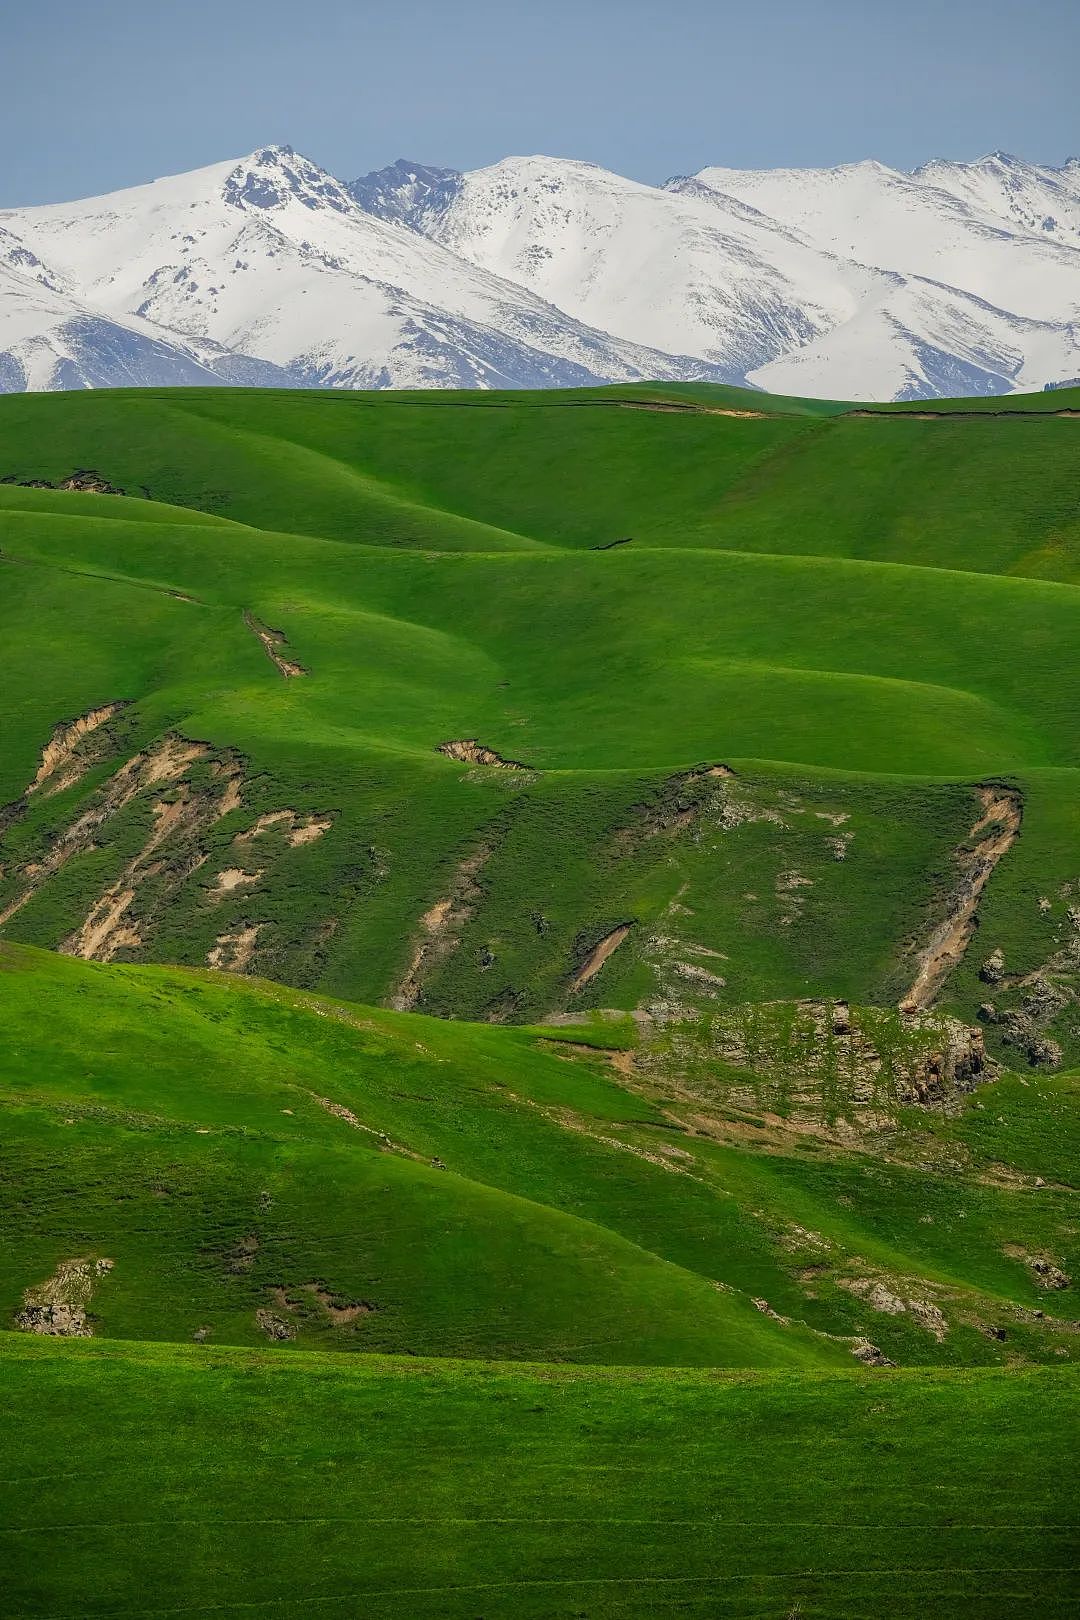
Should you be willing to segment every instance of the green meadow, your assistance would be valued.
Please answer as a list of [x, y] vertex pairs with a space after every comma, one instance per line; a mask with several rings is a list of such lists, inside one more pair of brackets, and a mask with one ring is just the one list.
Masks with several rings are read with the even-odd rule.
[[11, 1442], [3, 1491], [7, 1613], [88, 1615], [385, 1615], [406, 1620], [467, 1620], [504, 1613], [545, 1620], [664, 1615], [906, 1617], [1074, 1613], [1076, 1536], [1067, 1508], [1074, 1469], [1067, 1425], [1071, 1372], [890, 1374], [872, 1384], [856, 1374], [577, 1373], [551, 1367], [364, 1360], [229, 1349], [209, 1356], [178, 1346], [56, 1344], [20, 1339], [5, 1348], [6, 1385], [26, 1419]]
[[0, 398], [0, 623], [5, 631], [0, 784], [0, 1378], [6, 1412], [1, 1615], [342, 1614], [451, 1617], [1066, 1615], [1075, 1605], [1075, 1491], [1069, 1476], [1080, 1269], [1080, 391], [876, 410], [687, 385], [525, 394], [128, 391]]

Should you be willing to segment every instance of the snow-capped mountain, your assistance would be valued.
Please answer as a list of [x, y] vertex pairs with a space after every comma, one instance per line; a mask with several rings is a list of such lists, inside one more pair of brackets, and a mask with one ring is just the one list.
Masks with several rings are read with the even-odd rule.
[[506, 160], [422, 192], [405, 221], [473, 264], [529, 290], [592, 325], [661, 350], [692, 354], [723, 370], [731, 381], [743, 381], [752, 369], [853, 317], [883, 279], [877, 272], [838, 261], [737, 200], [672, 192], [621, 178], [591, 164], [542, 158]]
[[167, 383], [237, 382], [309, 387], [568, 386], [591, 382], [701, 378], [855, 400], [1035, 389], [1080, 373], [1080, 161], [1051, 170], [997, 154], [973, 164], [933, 162], [908, 175], [868, 161], [831, 170], [742, 171], [712, 167], [654, 188], [572, 159], [513, 158], [467, 173], [401, 161], [346, 185], [288, 147], [268, 147], [246, 157], [75, 204], [0, 211], [0, 390]]
[[282, 368], [296, 385], [354, 387], [465, 386], [569, 386], [604, 380], [702, 375], [696, 359], [657, 352], [596, 330], [417, 235], [366, 212], [335, 178], [286, 147], [273, 147], [236, 160], [87, 201], [1, 213], [0, 224], [53, 282], [74, 289], [108, 319], [148, 321], [168, 335], [209, 342]]
[[434, 214], [451, 201], [461, 186], [463, 176], [459, 171], [410, 163], [403, 158], [394, 163], [352, 182], [347, 189], [355, 201], [367, 212], [389, 221], [415, 228], [420, 219]]
[[1057, 169], [1025, 163], [1000, 151], [971, 164], [933, 160], [915, 171], [915, 178], [946, 192], [973, 208], [997, 217], [1010, 227], [1074, 246], [1080, 246], [1080, 159], [1074, 159]]
[[[930, 166], [916, 174], [902, 174], [875, 162], [863, 162], [826, 170], [744, 171], [706, 167], [695, 179], [725, 197], [735, 197], [784, 223], [821, 249], [885, 269], [929, 279], [969, 293], [1001, 309], [1042, 321], [1080, 320], [1080, 287], [1075, 249], [1044, 232], [1025, 227], [928, 179]], [[1015, 165], [1018, 174], [1031, 167]], [[962, 166], [953, 166], [954, 178]]]
[[110, 386], [162, 386], [197, 385], [293, 386], [288, 374], [269, 363], [237, 354], [209, 340], [192, 341], [137, 317], [112, 319], [68, 290], [66, 283], [49, 274], [35, 254], [0, 228], [0, 392], [49, 391]]

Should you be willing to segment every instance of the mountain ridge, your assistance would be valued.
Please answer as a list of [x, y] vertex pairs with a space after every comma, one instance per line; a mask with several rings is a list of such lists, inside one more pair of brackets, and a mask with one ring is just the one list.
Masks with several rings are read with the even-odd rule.
[[516, 156], [467, 172], [399, 160], [346, 183], [284, 144], [191, 171], [78, 202], [0, 210], [0, 390], [226, 382], [299, 387], [572, 387], [612, 381], [711, 381], [811, 396], [878, 401], [1029, 391], [1073, 377], [1080, 368], [1080, 161], [1052, 168], [993, 153], [971, 165], [934, 160], [907, 175], [870, 159], [825, 170], [736, 170], [708, 167], [653, 187], [577, 159]]

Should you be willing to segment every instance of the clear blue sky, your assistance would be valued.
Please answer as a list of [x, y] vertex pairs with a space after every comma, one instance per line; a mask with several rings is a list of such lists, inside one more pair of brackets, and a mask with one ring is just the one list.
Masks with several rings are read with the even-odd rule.
[[71, 199], [241, 154], [268, 142], [290, 143], [346, 180], [401, 155], [446, 166], [475, 167], [509, 154], [540, 152], [588, 159], [654, 183], [710, 163], [743, 166], [832, 164], [869, 156], [906, 169], [933, 155], [968, 159], [997, 148], [1054, 164], [1080, 152], [1080, 0], [647, 0], [232, 0], [8, 0], [3, 9], [0, 206]]

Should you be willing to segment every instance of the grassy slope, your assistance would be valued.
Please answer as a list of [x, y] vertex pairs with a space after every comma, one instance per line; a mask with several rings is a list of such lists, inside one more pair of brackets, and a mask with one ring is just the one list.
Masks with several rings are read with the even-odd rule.
[[[153, 502], [0, 486], [9, 687], [17, 697], [0, 764], [0, 800], [17, 796], [53, 723], [113, 697], [135, 698], [128, 749], [172, 726], [247, 755], [251, 814], [290, 805], [337, 815], [321, 844], [283, 855], [258, 886], [208, 909], [209, 868], [150, 919], [144, 955], [203, 962], [218, 932], [262, 920], [259, 966], [270, 973], [370, 1001], [384, 997], [407, 967], [418, 917], [443, 893], [457, 861], [482, 844], [494, 849], [466, 944], [423, 992], [431, 1010], [530, 1016], [557, 1005], [586, 945], [628, 914], [655, 928], [684, 880], [702, 927], [737, 943], [731, 998], [837, 992], [874, 1000], [896, 993], [905, 941], [916, 934], [972, 809], [949, 784], [926, 791], [869, 783], [866, 773], [958, 779], [1020, 774], [1032, 810], [1008, 870], [1017, 877], [1001, 924], [1018, 971], [1032, 971], [1054, 950], [1061, 886], [1074, 878], [1080, 704], [1075, 672], [1076, 423], [1067, 419], [931, 422], [772, 414], [760, 420], [623, 408], [611, 390], [570, 397], [496, 396], [466, 405], [447, 398], [184, 392], [4, 399], [0, 419], [6, 476], [59, 478], [88, 465]], [[786, 786], [861, 826], [843, 870], [792, 825], [780, 848], [765, 823], [738, 829], [722, 883], [689, 843], [650, 845], [612, 860], [612, 840], [673, 771], [712, 759], [788, 761]], [[114, 844], [68, 868], [8, 924], [8, 935], [52, 947], [76, 924], [117, 865]], [[797, 868], [816, 884], [788, 933], [743, 898], [747, 863], [771, 890], [778, 873]], [[439, 741], [464, 735], [544, 770], [540, 779], [465, 772], [433, 752]], [[79, 792], [37, 803], [8, 834], [9, 854], [30, 861], [82, 801]], [[310, 676], [283, 683], [242, 621], [245, 608], [284, 631]], [[632, 1006], [652, 972], [633, 941], [596, 982], [595, 995]], [[217, 840], [223, 862], [242, 818], [232, 817]], [[586, 548], [630, 534], [634, 544], [598, 553]], [[970, 1018], [980, 994], [969, 982], [962, 1005]]]
[[[1075, 1275], [1076, 1077], [1006, 1075], [952, 1115], [911, 1109], [881, 1144], [755, 1139], [761, 1119], [659, 1082], [617, 1086], [603, 1059], [563, 1053], [529, 1029], [436, 1022], [205, 974], [74, 962], [14, 948], [4, 956], [2, 1320], [65, 1259], [111, 1257], [90, 1306], [99, 1343], [3, 1342], [0, 1383], [23, 1422], [4, 1444], [15, 1501], [7, 1613], [173, 1612], [476, 1615], [1001, 1615], [1067, 1612], [1069, 1355], [1072, 1294], [1038, 1289], [1021, 1253], [1050, 1255]], [[18, 799], [56, 722], [118, 697], [134, 700], [83, 781], [8, 816], [0, 904], [123, 760], [172, 728], [244, 756], [241, 806], [199, 834], [203, 868], [167, 845], [136, 906], [146, 956], [201, 963], [218, 933], [263, 921], [258, 970], [375, 1002], [405, 971], [420, 914], [449, 889], [463, 854], [487, 857], [457, 951], [436, 966], [420, 1003], [436, 1012], [523, 1019], [566, 1004], [569, 978], [604, 931], [632, 916], [637, 928], [577, 1003], [628, 1007], [661, 994], [680, 951], [722, 951], [725, 984], [700, 1005], [722, 1008], [811, 994], [894, 1002], [974, 816], [970, 782], [1005, 774], [1025, 792], [1024, 832], [983, 898], [979, 951], [1000, 943], [1013, 973], [1034, 970], [1068, 942], [1077, 832], [1076, 555], [1078, 482], [1073, 420], [871, 421], [834, 407], [693, 387], [475, 399], [142, 392], [0, 400], [0, 477], [60, 479], [91, 466], [131, 493], [125, 500], [0, 485], [8, 723], [0, 756], [0, 802]], [[140, 849], [158, 813], [143, 795], [6, 926], [6, 936], [55, 947]], [[491, 1371], [264, 1348], [255, 1314], [269, 1307], [307, 1348], [514, 1359]], [[334, 820], [317, 843], [235, 842], [257, 816], [289, 806]], [[901, 1363], [978, 1366], [967, 1373], [822, 1373], [862, 1333]], [[937, 1304], [949, 1324], [944, 1339], [850, 1291], [870, 1278]], [[436, 754], [439, 741], [473, 735], [541, 772], [471, 771]], [[307, 678], [283, 683], [242, 620], [244, 609], [285, 632]], [[590, 1361], [800, 1369], [734, 1376], [587, 1371]], [[741, 771], [719, 799], [671, 774], [719, 758]], [[973, 950], [947, 994], [968, 1017], [985, 994]], [[262, 873], [254, 886], [214, 900], [212, 876], [236, 862]], [[339, 1324], [308, 1285], [379, 1308]], [[1060, 394], [1006, 403], [1032, 414], [1075, 404]], [[527, 1357], [580, 1362], [580, 1376], [523, 1366]]]
[[[295, 1306], [286, 1316], [305, 1344], [398, 1352], [669, 1364], [783, 1365], [846, 1361], [852, 1337], [867, 1334], [901, 1362], [987, 1363], [1068, 1353], [1071, 1339], [1023, 1314], [1046, 1305], [1066, 1319], [1074, 1309], [1071, 1290], [1047, 1299], [1009, 1245], [1079, 1264], [1065, 1188], [1036, 1195], [982, 1180], [987, 1154], [976, 1141], [967, 1176], [957, 1176], [955, 1147], [924, 1135], [915, 1167], [856, 1154], [758, 1153], [700, 1132], [707, 1105], [694, 1104], [695, 1135], [659, 1097], [625, 1091], [602, 1059], [568, 1061], [546, 1032], [451, 1023], [329, 1002], [277, 987], [162, 969], [89, 964], [9, 947], [2, 958], [7, 1050], [1, 1069], [6, 1250], [0, 1269], [0, 1315], [9, 1321], [25, 1291], [84, 1253], [117, 1262], [93, 1299], [99, 1332], [110, 1336], [184, 1339], [205, 1327], [219, 1343], [260, 1343], [256, 1310]], [[870, 1309], [837, 1279], [880, 1273], [917, 1279], [945, 1304], [950, 1329], [940, 1343], [914, 1321]], [[336, 1329], [305, 1292], [311, 1282], [379, 1310]], [[1060, 1093], [1058, 1130], [1076, 1124], [1076, 1093]], [[762, 1297], [797, 1324], [784, 1328], [749, 1304]], [[1000, 1130], [996, 1158], [1010, 1164], [1009, 1130]], [[328, 1112], [320, 1098], [349, 1110], [362, 1128]], [[1005, 1343], [982, 1332], [990, 1321], [1008, 1324]], [[813, 1289], [799, 1281], [807, 1263], [815, 1269]]]
[[103, 1616], [360, 1614], [399, 1620], [572, 1620], [638, 1620], [661, 1614], [849, 1620], [886, 1612], [896, 1620], [1073, 1614], [1076, 1518], [1069, 1422], [1076, 1382], [1066, 1374], [887, 1374], [871, 1383], [855, 1375], [606, 1374], [343, 1359], [157, 1346], [52, 1345], [15, 1341], [0, 1358], [3, 1398], [21, 1412], [2, 1482], [6, 1613]]
[[[556, 1123], [559, 1109], [600, 1123], [659, 1116], [598, 1076], [539, 1050], [524, 1036], [378, 1013], [298, 1004], [294, 997], [148, 970], [116, 970], [15, 955], [4, 959], [10, 1054], [3, 1065], [8, 1116], [6, 1315], [86, 1239], [117, 1266], [95, 1303], [101, 1331], [127, 1337], [186, 1338], [203, 1326], [224, 1342], [261, 1342], [255, 1310], [273, 1307], [278, 1287], [308, 1309], [295, 1323], [306, 1341], [397, 1352], [687, 1364], [839, 1361], [844, 1350], [799, 1332], [785, 1336], [741, 1298], [712, 1287], [709, 1267], [732, 1268], [719, 1231], [702, 1254], [704, 1210], [693, 1235], [682, 1232], [664, 1171]], [[357, 1326], [336, 1330], [303, 1293], [309, 1282], [379, 1306]], [[328, 1113], [319, 1096], [351, 1110], [366, 1130]], [[256, 1239], [255, 1258], [236, 1268], [249, 1235]], [[767, 1270], [767, 1242], [759, 1232], [756, 1245]], [[383, 1133], [402, 1151], [380, 1151]]]

